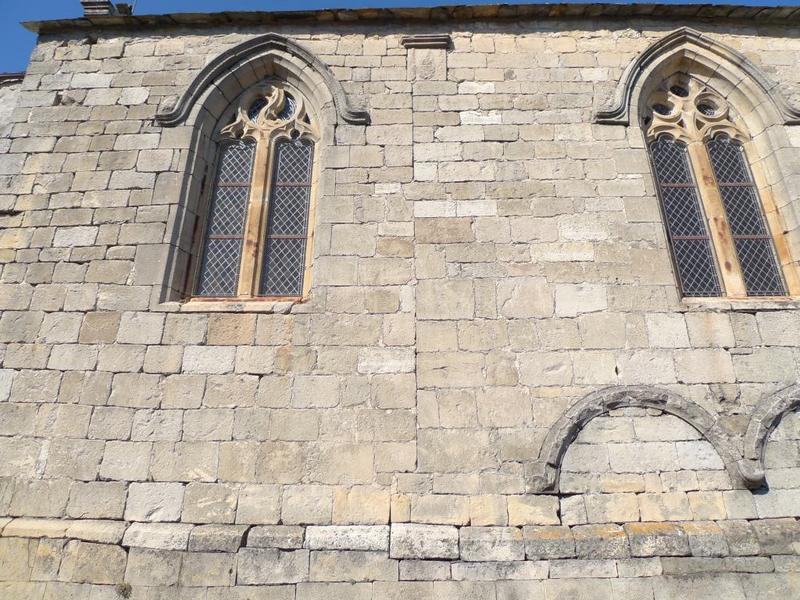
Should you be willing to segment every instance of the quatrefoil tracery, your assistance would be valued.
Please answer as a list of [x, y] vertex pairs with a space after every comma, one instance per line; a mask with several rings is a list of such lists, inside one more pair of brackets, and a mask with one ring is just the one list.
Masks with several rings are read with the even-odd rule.
[[743, 130], [736, 122], [737, 118], [734, 111], [722, 96], [696, 79], [682, 74], [677, 74], [665, 80], [647, 99], [648, 117], [645, 121], [647, 138], [650, 142], [662, 135], [667, 135], [686, 143], [705, 140], [721, 133], [743, 142], [747, 139]]

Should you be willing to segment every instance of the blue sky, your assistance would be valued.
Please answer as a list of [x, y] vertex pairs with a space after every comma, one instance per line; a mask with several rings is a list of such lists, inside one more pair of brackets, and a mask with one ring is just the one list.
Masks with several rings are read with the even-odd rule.
[[[0, 0], [0, 72], [24, 71], [31, 50], [36, 38], [18, 24], [22, 21], [76, 17], [82, 14], [80, 0]], [[151, 14], [175, 12], [213, 12], [225, 10], [302, 10], [307, 9], [406, 6], [432, 6], [444, 4], [470, 4], [481, 3], [473, 0], [306, 0], [290, 3], [273, 0], [137, 0], [135, 10], [136, 14]], [[800, 0], [785, 1], [775, 0], [730, 0], [726, 2], [710, 2], [755, 5], [800, 5]], [[670, 0], [661, 0], [665, 3], [711, 3], [707, 0], [674, 2]]]

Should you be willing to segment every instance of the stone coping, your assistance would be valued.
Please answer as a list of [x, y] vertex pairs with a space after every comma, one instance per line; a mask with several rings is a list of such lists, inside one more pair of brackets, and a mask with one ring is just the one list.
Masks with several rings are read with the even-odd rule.
[[789, 24], [800, 22], [800, 6], [769, 7], [731, 5], [627, 4], [605, 4], [577, 3], [573, 4], [551, 4], [448, 6], [428, 8], [374, 8], [330, 10], [257, 12], [179, 13], [159, 15], [113, 15], [23, 22], [24, 26], [30, 31], [41, 34], [98, 28], [162, 28], [196, 26], [286, 24], [301, 22], [339, 22], [349, 24], [360, 21], [405, 22], [436, 22], [496, 19], [502, 20], [539, 19], [567, 20], [584, 18], [595, 19], [601, 18], [614, 19], [648, 18], [656, 20], [737, 20], [755, 23]]
[[[800, 555], [800, 522], [792, 518], [779, 519], [675, 522], [635, 522], [631, 523], [565, 526], [483, 527], [414, 524], [325, 526], [245, 525], [166, 523], [129, 523], [121, 521], [18, 518], [0, 518], [0, 538], [71, 539], [136, 548], [198, 552], [236, 552], [243, 548], [291, 551], [332, 551], [381, 553], [395, 560], [422, 560], [473, 563], [493, 562], [512, 563], [581, 560], [626, 560], [651, 558], [716, 559], [718, 566], [728, 564], [734, 558], [782, 555]], [[679, 561], [673, 564], [691, 564]]]

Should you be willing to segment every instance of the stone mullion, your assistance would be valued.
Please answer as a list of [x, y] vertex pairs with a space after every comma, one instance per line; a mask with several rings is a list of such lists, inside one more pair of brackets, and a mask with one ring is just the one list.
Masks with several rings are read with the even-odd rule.
[[268, 188], [270, 143], [268, 133], [262, 131], [257, 134], [256, 151], [255, 155], [243, 245], [237, 296], [249, 297], [257, 295], [258, 277], [260, 260], [263, 225], [267, 217], [266, 213], [268, 209], [266, 199]]
[[704, 210], [708, 225], [709, 234], [712, 240], [716, 255], [725, 295], [731, 297], [746, 297], [747, 293], [745, 284], [735, 247], [734, 242], [720, 193], [717, 186], [709, 156], [702, 141], [696, 141], [688, 144], [688, 150], [698, 187], [700, 197]]

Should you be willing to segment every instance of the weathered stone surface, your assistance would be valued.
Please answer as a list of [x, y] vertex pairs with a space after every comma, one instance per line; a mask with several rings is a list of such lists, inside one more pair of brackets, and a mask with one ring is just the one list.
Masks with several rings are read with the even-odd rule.
[[391, 527], [391, 539], [390, 554], [391, 558], [416, 559], [456, 559], [459, 554], [459, 533], [457, 528], [448, 526], [440, 526], [394, 523]]
[[685, 556], [690, 553], [688, 537], [684, 531], [675, 524], [667, 523], [627, 523], [623, 526], [629, 540], [631, 555], [635, 557], [658, 556]]
[[305, 550], [284, 551], [275, 549], [243, 548], [238, 554], [237, 583], [241, 585], [260, 585], [267, 584], [296, 583], [307, 580], [309, 575], [309, 552]]
[[462, 560], [471, 562], [490, 561], [516, 561], [525, 559], [525, 554], [522, 530], [517, 528], [507, 527], [462, 527], [459, 531], [459, 542], [460, 556]]
[[569, 527], [555, 526], [528, 526], [523, 528], [524, 545], [526, 558], [530, 560], [557, 558], [570, 558], [575, 556], [576, 546], [572, 531]]
[[371, 551], [389, 551], [389, 536], [390, 530], [389, 526], [310, 526], [306, 528], [305, 546], [311, 550], [348, 550]]
[[311, 551], [309, 579], [313, 581], [341, 581], [345, 582], [374, 581], [396, 581], [398, 577], [398, 561], [388, 558], [384, 552], [338, 551]]
[[124, 546], [169, 550], [187, 550], [189, 537], [194, 525], [175, 523], [132, 523], [126, 531], [123, 540]]
[[59, 571], [59, 576], [61, 580], [79, 583], [108, 584], [114, 584], [122, 581], [125, 573], [127, 558], [125, 551], [120, 546], [93, 543], [74, 540], [67, 543]]

